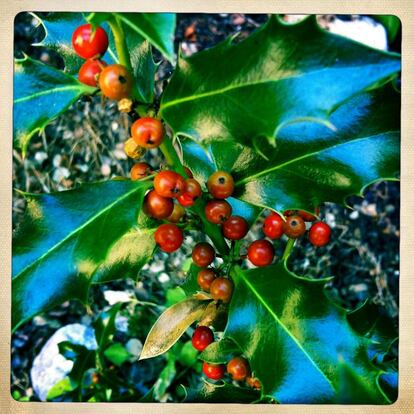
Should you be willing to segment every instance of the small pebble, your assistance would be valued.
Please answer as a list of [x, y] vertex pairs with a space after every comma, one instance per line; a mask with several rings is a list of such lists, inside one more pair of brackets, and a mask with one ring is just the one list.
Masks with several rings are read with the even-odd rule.
[[353, 211], [349, 214], [349, 218], [353, 220], [356, 220], [359, 216], [359, 212], [356, 210]]
[[111, 169], [110, 165], [107, 164], [103, 164], [101, 167], [101, 172], [103, 176], [108, 177], [111, 173]]
[[158, 278], [158, 281], [161, 283], [166, 283], [170, 281], [170, 277], [165, 273], [161, 273]]
[[53, 159], [53, 166], [55, 167], [59, 167], [61, 164], [62, 160], [62, 156], [60, 154], [56, 154]]
[[35, 155], [35, 160], [40, 164], [42, 164], [48, 157], [47, 153], [42, 151], [37, 151]]

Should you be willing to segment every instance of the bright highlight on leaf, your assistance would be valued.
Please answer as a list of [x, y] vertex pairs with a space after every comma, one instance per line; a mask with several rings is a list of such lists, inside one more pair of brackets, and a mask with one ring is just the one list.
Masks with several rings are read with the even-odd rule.
[[251, 368], [260, 379], [263, 389], [263, 394], [274, 398], [281, 403], [347, 403], [343, 389], [354, 390], [360, 382], [364, 384], [364, 388], [359, 388], [358, 397], [352, 402], [385, 404], [389, 401], [376, 385], [376, 379], [381, 371], [370, 363], [367, 354], [369, 341], [352, 330], [347, 321], [347, 313], [328, 299], [323, 290], [325, 281], [308, 279], [299, 277], [288, 271], [284, 262], [269, 267], [245, 271], [236, 268], [234, 274], [236, 286], [229, 313], [229, 320], [223, 337], [233, 339], [249, 361]]
[[[129, 259], [110, 249], [114, 244], [119, 247], [120, 240], [137, 222], [138, 211], [143, 201], [144, 194], [148, 187], [148, 183], [138, 182], [107, 181], [102, 183], [84, 185], [78, 189], [47, 195], [26, 194], [28, 204], [25, 219], [14, 237], [13, 246], [13, 325], [14, 329], [29, 318], [66, 300], [73, 298], [86, 301], [88, 293], [88, 288], [97, 270], [98, 278], [109, 279], [114, 267], [119, 266]], [[140, 254], [147, 258], [148, 246], [142, 245], [142, 251], [135, 253], [138, 260]]]
[[252, 147], [254, 142], [274, 142], [284, 126], [298, 119], [311, 118], [327, 121], [331, 113], [340, 105], [355, 95], [395, 75], [400, 69], [400, 59], [398, 55], [381, 52], [322, 30], [317, 24], [315, 18], [311, 17], [295, 25], [284, 25], [276, 16], [272, 16], [266, 25], [238, 44], [226, 41], [217, 46], [187, 58], [180, 58], [175, 72], [163, 96], [160, 113], [177, 134], [191, 137], [204, 144], [220, 140], [233, 140]]
[[82, 95], [94, 93], [96, 89], [78, 82], [75, 78], [47, 65], [26, 57], [25, 59], [16, 61], [15, 66], [14, 84], [19, 86], [14, 91], [14, 117], [13, 121], [14, 135], [14, 141], [16, 146], [21, 148], [24, 154], [26, 151], [30, 138], [36, 133], [41, 132], [46, 126], [49, 123], [63, 112]]

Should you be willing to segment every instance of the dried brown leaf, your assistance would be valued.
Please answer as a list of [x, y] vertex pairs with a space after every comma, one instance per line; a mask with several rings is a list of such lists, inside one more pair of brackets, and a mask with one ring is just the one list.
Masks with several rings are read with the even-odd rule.
[[210, 302], [206, 300], [201, 300], [194, 297], [190, 297], [170, 307], [162, 313], [151, 329], [147, 337], [140, 356], [140, 360], [156, 357], [166, 352], [174, 345], [191, 324], [198, 320], [202, 315]]

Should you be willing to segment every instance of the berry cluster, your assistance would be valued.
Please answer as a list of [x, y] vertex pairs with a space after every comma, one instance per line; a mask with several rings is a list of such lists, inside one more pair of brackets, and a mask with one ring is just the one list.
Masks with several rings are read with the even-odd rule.
[[72, 43], [74, 51], [82, 58], [86, 60], [79, 70], [78, 77], [79, 81], [90, 86], [99, 87], [103, 95], [110, 99], [119, 101], [130, 96], [133, 83], [133, 77], [125, 66], [118, 64], [107, 65], [104, 61], [100, 59], [107, 51], [109, 42], [108, 37], [104, 29], [100, 27], [93, 28], [91, 24], [86, 24], [78, 27], [74, 32], [72, 36]]
[[[261, 385], [259, 380], [251, 375], [251, 371], [247, 360], [242, 357], [238, 356], [231, 359], [227, 364], [215, 364], [204, 362], [202, 368], [203, 372], [209, 379], [218, 380], [222, 379], [227, 371], [227, 372], [234, 381], [245, 381], [251, 388], [260, 389]], [[197, 351], [202, 351], [207, 348], [207, 346], [214, 342], [214, 333], [208, 326], [198, 326], [195, 330], [192, 339], [192, 344]]]
[[[215, 248], [207, 242], [198, 243], [192, 248], [192, 262], [198, 267], [197, 280], [199, 287], [219, 305], [229, 303], [232, 297], [234, 286], [230, 274], [230, 268], [235, 262], [239, 263], [245, 257], [255, 266], [262, 267], [272, 264], [275, 254], [275, 250], [272, 241], [280, 238], [284, 235], [291, 239], [297, 239], [306, 233], [306, 222], [312, 222], [309, 231], [309, 241], [316, 246], [325, 246], [329, 241], [331, 231], [328, 225], [320, 221], [316, 221], [317, 217], [305, 211], [289, 210], [281, 214], [272, 211], [264, 220], [263, 233], [267, 238], [256, 240], [249, 245], [245, 256], [241, 256], [239, 252], [240, 246], [235, 242], [244, 238], [249, 230], [249, 225], [245, 218], [233, 214], [232, 206], [226, 199], [232, 196], [235, 186], [233, 177], [226, 171], [217, 171], [210, 175], [206, 184], [208, 192], [203, 195], [202, 187], [187, 167], [179, 167], [183, 175], [171, 169], [164, 169], [154, 172], [146, 162], [136, 162], [130, 170], [131, 180], [142, 180], [154, 174], [153, 187], [145, 196], [143, 211], [152, 218], [166, 221], [159, 225], [154, 234], [155, 242], [163, 252], [171, 253], [179, 249], [185, 239], [179, 223], [186, 214], [186, 208], [192, 207], [198, 199], [204, 196], [205, 203], [203, 220], [221, 227], [222, 236], [231, 242], [231, 253], [227, 256], [223, 257], [225, 264], [217, 268], [213, 267], [216, 256]], [[88, 85], [100, 88], [103, 95], [110, 99], [119, 101], [118, 106], [120, 110], [130, 111], [132, 104], [130, 98], [134, 80], [126, 67], [118, 64], [108, 65], [100, 59], [108, 49], [108, 36], [101, 27], [94, 28], [88, 23], [77, 28], [73, 34], [72, 42], [75, 52], [86, 61], [79, 70], [79, 80]], [[143, 156], [148, 149], [153, 149], [162, 145], [166, 134], [161, 120], [151, 117], [145, 116], [133, 121], [130, 132], [130, 138], [123, 144], [126, 155], [135, 160]], [[248, 361], [240, 356], [236, 356], [226, 364], [203, 363], [203, 372], [209, 378], [215, 380], [223, 379], [226, 371], [234, 381], [245, 381], [251, 388], [261, 389], [260, 381], [252, 375]], [[209, 327], [200, 325], [195, 330], [191, 341], [195, 349], [202, 351], [214, 341], [214, 333]]]
[[306, 231], [306, 226], [305, 222], [313, 222], [309, 230], [309, 239], [312, 244], [317, 247], [321, 247], [327, 244], [330, 240], [331, 230], [328, 224], [321, 221], [316, 221], [317, 217], [307, 212], [300, 210], [287, 210], [283, 213], [285, 220], [278, 214], [274, 212], [267, 216], [263, 225], [263, 233], [269, 238], [273, 240], [281, 238], [283, 234], [286, 234], [289, 238], [294, 239], [301, 237]]

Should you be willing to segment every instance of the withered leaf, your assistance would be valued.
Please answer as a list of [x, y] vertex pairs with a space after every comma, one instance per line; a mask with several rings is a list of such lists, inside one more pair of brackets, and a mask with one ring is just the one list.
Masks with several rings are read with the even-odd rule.
[[141, 353], [140, 360], [156, 357], [168, 351], [177, 341], [187, 329], [188, 327], [202, 316], [210, 301], [208, 300], [201, 300], [195, 297], [190, 297], [170, 307], [162, 313], [151, 329], [147, 337]]

